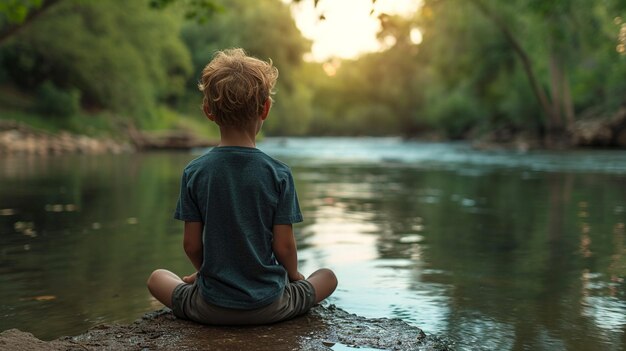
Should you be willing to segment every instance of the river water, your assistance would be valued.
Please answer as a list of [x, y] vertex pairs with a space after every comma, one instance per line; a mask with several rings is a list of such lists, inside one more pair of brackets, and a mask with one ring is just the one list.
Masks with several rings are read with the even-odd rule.
[[[369, 317], [400, 318], [427, 331], [454, 340], [459, 350], [624, 350], [626, 346], [626, 151], [515, 152], [511, 151], [476, 151], [463, 144], [408, 142], [393, 138], [358, 139], [310, 138], [304, 139], [266, 139], [257, 147], [292, 166], [305, 221], [295, 226], [302, 273], [309, 273], [319, 267], [333, 268], [341, 283], [329, 301], [350, 312]], [[44, 339], [76, 334], [100, 323], [131, 322], [147, 311], [161, 307], [145, 290], [145, 279], [154, 268], [167, 268], [181, 275], [192, 272], [181, 248], [181, 223], [171, 219], [179, 189], [180, 170], [198, 153], [149, 153], [126, 155], [36, 157], [12, 156], [0, 159], [0, 330], [17, 327]]]

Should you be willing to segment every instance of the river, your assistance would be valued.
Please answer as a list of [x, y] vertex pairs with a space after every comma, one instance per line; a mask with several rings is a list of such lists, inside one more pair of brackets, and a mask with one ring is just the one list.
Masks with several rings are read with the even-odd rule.
[[[462, 143], [409, 142], [394, 138], [307, 138], [267, 139], [257, 147], [292, 166], [305, 222], [295, 226], [302, 273], [309, 273], [319, 267], [333, 268], [340, 281], [338, 289], [328, 302], [362, 316], [400, 318], [431, 333], [451, 338], [461, 350], [623, 350], [626, 346], [626, 152], [605, 150], [553, 152], [476, 151]], [[147, 153], [120, 155], [70, 155], [42, 158], [11, 155], [0, 160], [0, 330], [19, 328], [46, 340], [82, 332], [99, 323], [131, 322], [146, 312], [160, 307], [145, 290], [145, 279], [154, 268], [166, 268], [183, 275], [192, 272], [181, 248], [181, 223], [171, 219], [179, 189], [180, 171], [197, 153]]]

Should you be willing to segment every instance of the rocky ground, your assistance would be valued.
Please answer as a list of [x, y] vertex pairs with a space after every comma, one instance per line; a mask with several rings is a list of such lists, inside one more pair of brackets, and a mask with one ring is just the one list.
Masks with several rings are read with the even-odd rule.
[[13, 329], [0, 333], [0, 349], [21, 351], [66, 350], [262, 350], [274, 351], [299, 350], [307, 351], [320, 350], [409, 350], [419, 350], [440, 351], [453, 349], [452, 342], [443, 338], [425, 334], [421, 329], [409, 325], [398, 319], [370, 319], [351, 314], [330, 304], [328, 307], [316, 306], [307, 314], [292, 320], [271, 325], [246, 327], [221, 327], [205, 326], [175, 318], [168, 309], [149, 313], [130, 325], [101, 325], [93, 328], [81, 335], [61, 338], [47, 342], [35, 338], [32, 334]]
[[573, 126], [571, 132], [573, 144], [577, 146], [606, 147], [626, 148], [626, 106], [621, 108], [612, 115], [602, 119], [582, 119], [577, 121]]
[[127, 135], [121, 136], [119, 141], [111, 138], [95, 137], [74, 134], [64, 131], [56, 133], [52, 133], [34, 128], [24, 124], [12, 121], [0, 121], [0, 156], [4, 154], [48, 155], [80, 153], [85, 154], [97, 154], [108, 153], [116, 154], [137, 151], [162, 150], [189, 150], [195, 148], [204, 148], [217, 145], [218, 141], [205, 140], [188, 131], [164, 131], [157, 133], [141, 132], [129, 125]]
[[621, 108], [612, 114], [600, 117], [591, 118], [581, 117], [570, 125], [563, 133], [550, 143], [540, 139], [535, 135], [523, 131], [506, 128], [493, 130], [486, 134], [478, 136], [467, 136], [474, 148], [482, 150], [505, 149], [523, 152], [538, 149], [556, 149], [599, 148], [626, 149], [626, 106]]
[[33, 128], [23, 124], [9, 121], [0, 121], [0, 155], [5, 154], [25, 154], [42, 155], [76, 153], [92, 154], [111, 153], [115, 154], [133, 151], [135, 149], [128, 143], [105, 138], [97, 138], [63, 132], [55, 134]]

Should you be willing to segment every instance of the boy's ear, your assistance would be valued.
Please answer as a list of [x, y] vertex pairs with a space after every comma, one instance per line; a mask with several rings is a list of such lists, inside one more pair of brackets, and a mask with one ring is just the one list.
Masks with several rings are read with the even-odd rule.
[[215, 122], [215, 118], [214, 117], [211, 113], [209, 109], [207, 104], [203, 104], [203, 111], [206, 117], [210, 120], [214, 122]]
[[271, 108], [272, 102], [270, 98], [269, 98], [265, 101], [264, 105], [263, 112], [261, 116], [261, 120], [264, 120], [268, 118], [269, 112]]

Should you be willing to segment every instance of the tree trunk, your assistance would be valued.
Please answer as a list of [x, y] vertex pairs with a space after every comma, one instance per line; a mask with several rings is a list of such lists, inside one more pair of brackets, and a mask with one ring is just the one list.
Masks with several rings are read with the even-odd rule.
[[551, 82], [551, 93], [552, 111], [551, 118], [548, 124], [549, 128], [556, 131], [562, 129], [562, 120], [561, 116], [562, 112], [562, 79], [563, 77], [560, 59], [553, 48], [551, 48], [549, 56], [549, 66]]
[[[533, 93], [544, 115], [544, 126], [547, 130], [545, 137], [547, 146], [555, 146], [555, 142], [560, 142], [563, 135], [560, 112], [562, 104], [559, 103], [557, 108], [550, 102], [544, 89], [536, 78], [530, 58], [517, 39], [513, 35], [507, 24], [480, 0], [470, 0], [485, 16], [495, 24], [521, 61], [523, 69], [526, 75]], [[556, 93], [560, 96], [563, 84], [559, 83], [553, 94]], [[556, 80], [561, 82], [561, 79]]]
[[551, 92], [553, 111], [552, 119], [549, 127], [553, 136], [558, 138], [565, 143], [566, 133], [571, 130], [574, 124], [574, 109], [571, 95], [569, 79], [564, 67], [564, 61], [562, 55], [563, 50], [552, 46], [550, 50], [550, 59]]
[[570, 131], [573, 127], [575, 122], [575, 113], [571, 94], [570, 85], [569, 79], [567, 74], [564, 74], [562, 82], [563, 84], [563, 101], [565, 113], [566, 121], [566, 130]]

